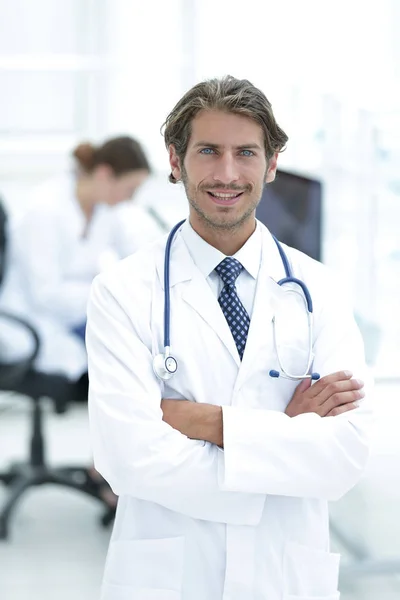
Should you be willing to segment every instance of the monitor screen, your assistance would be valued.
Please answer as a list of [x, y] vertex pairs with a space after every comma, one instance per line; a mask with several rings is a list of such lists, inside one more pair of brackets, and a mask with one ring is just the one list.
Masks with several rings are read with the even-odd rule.
[[285, 171], [278, 170], [275, 181], [265, 186], [261, 201], [257, 209], [256, 216], [280, 241], [305, 253], [314, 259], [321, 260], [321, 224], [322, 202], [322, 186], [320, 181]]

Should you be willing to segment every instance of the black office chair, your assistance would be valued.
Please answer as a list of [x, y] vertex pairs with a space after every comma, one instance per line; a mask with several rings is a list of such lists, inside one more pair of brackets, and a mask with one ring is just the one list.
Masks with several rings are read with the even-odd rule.
[[[49, 397], [53, 402], [56, 413], [60, 414], [65, 413], [70, 402], [74, 400], [73, 395], [74, 387], [65, 376], [42, 373], [36, 370], [34, 364], [40, 348], [40, 342], [38, 334], [28, 322], [8, 312], [0, 311], [0, 319], [28, 331], [33, 341], [33, 349], [29, 356], [20, 361], [12, 362], [3, 359], [0, 346], [0, 390], [15, 392], [28, 397], [32, 403], [29, 455], [26, 463], [11, 466], [8, 471], [0, 474], [0, 481], [8, 486], [8, 496], [4, 504], [0, 509], [0, 539], [7, 539], [11, 515], [19, 499], [29, 488], [49, 483], [61, 485], [82, 492], [99, 500], [103, 506], [107, 506], [101, 495], [101, 483], [92, 479], [87, 468], [78, 465], [61, 467], [52, 467], [47, 463], [45, 455], [45, 441], [43, 433], [43, 411], [42, 400]], [[5, 212], [0, 202], [0, 221], [0, 283], [4, 276], [6, 227]], [[101, 521], [105, 527], [113, 520], [115, 509], [107, 507]]]
[[5, 272], [6, 249], [7, 229], [7, 216], [6, 211], [0, 197], [0, 286], [3, 280]]
[[[73, 399], [71, 395], [72, 386], [69, 380], [64, 376], [42, 373], [35, 370], [33, 364], [40, 347], [39, 339], [34, 329], [26, 322], [12, 315], [0, 311], [0, 319], [4, 318], [26, 328], [31, 334], [35, 344], [34, 349], [29, 357], [19, 362], [11, 363], [0, 362], [0, 391], [12, 391], [28, 397], [32, 402], [30, 442], [28, 459], [25, 463], [12, 465], [7, 472], [0, 473], [0, 480], [9, 487], [8, 496], [4, 504], [0, 509], [0, 539], [7, 539], [9, 532], [9, 527], [11, 515], [20, 497], [30, 488], [45, 484], [56, 484], [77, 490], [97, 499], [106, 507], [105, 503], [101, 495], [101, 484], [91, 478], [88, 468], [78, 465], [59, 467], [52, 467], [46, 462], [45, 447], [45, 441], [43, 431], [43, 399], [48, 398], [52, 400], [57, 414], [65, 413], [69, 404]], [[114, 509], [108, 507], [100, 520], [105, 527], [114, 519]]]

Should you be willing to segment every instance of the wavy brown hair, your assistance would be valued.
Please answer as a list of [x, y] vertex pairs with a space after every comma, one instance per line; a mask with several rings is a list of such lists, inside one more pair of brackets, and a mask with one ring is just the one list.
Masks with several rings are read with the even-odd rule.
[[[275, 120], [271, 104], [263, 92], [247, 80], [239, 80], [229, 75], [222, 78], [206, 80], [192, 87], [179, 101], [170, 113], [162, 127], [166, 147], [173, 145], [182, 165], [186, 153], [191, 133], [191, 122], [200, 110], [219, 110], [248, 117], [258, 123], [263, 128], [265, 149], [267, 161], [272, 157], [274, 153], [283, 151], [287, 142], [288, 137]], [[171, 172], [169, 178], [172, 183], [177, 183]]]

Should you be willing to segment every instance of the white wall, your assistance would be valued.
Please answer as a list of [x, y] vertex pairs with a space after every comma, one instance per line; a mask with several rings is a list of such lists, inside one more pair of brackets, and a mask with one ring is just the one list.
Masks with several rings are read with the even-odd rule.
[[102, 59], [101, 53], [104, 0], [64, 0], [56, 3], [51, 0], [37, 0], [33, 3], [28, 0], [0, 0], [0, 83], [2, 91], [0, 102], [0, 189], [13, 212], [22, 205], [31, 186], [68, 165], [68, 154], [77, 140], [94, 136], [101, 118], [99, 102], [103, 72], [108, 68]]
[[191, 0], [170, 0], [166, 2], [144, 2], [137, 0], [64, 0], [58, 4], [50, 0], [38, 0], [33, 4], [28, 0], [0, 0], [0, 85], [5, 92], [0, 97], [0, 185], [11, 211], [17, 211], [22, 207], [29, 189], [39, 180], [69, 166], [69, 152], [81, 140], [102, 141], [107, 137], [124, 133], [137, 137], [144, 145], [156, 170], [167, 171], [167, 155], [159, 129], [167, 114], [184, 90], [189, 75], [192, 71], [190, 56]]
[[154, 167], [167, 170], [167, 155], [160, 132], [160, 128], [169, 112], [184, 91], [184, 77], [186, 66], [183, 29], [190, 0], [170, 0], [166, 2], [143, 2], [128, 0], [107, 0], [107, 21], [106, 50], [110, 66], [106, 87], [103, 91], [106, 98], [105, 120], [103, 124], [104, 132], [108, 135], [127, 130], [131, 132], [143, 142], [149, 151]]

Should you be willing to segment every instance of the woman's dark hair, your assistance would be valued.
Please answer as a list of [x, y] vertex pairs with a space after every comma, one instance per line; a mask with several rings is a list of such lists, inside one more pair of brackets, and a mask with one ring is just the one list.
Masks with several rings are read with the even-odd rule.
[[150, 166], [146, 156], [140, 144], [134, 139], [128, 136], [122, 136], [108, 140], [102, 145], [97, 147], [90, 143], [86, 142], [79, 144], [72, 153], [82, 171], [89, 173], [93, 171], [98, 165], [108, 165], [113, 171], [116, 176], [122, 175], [133, 170], [145, 170], [150, 172]]

